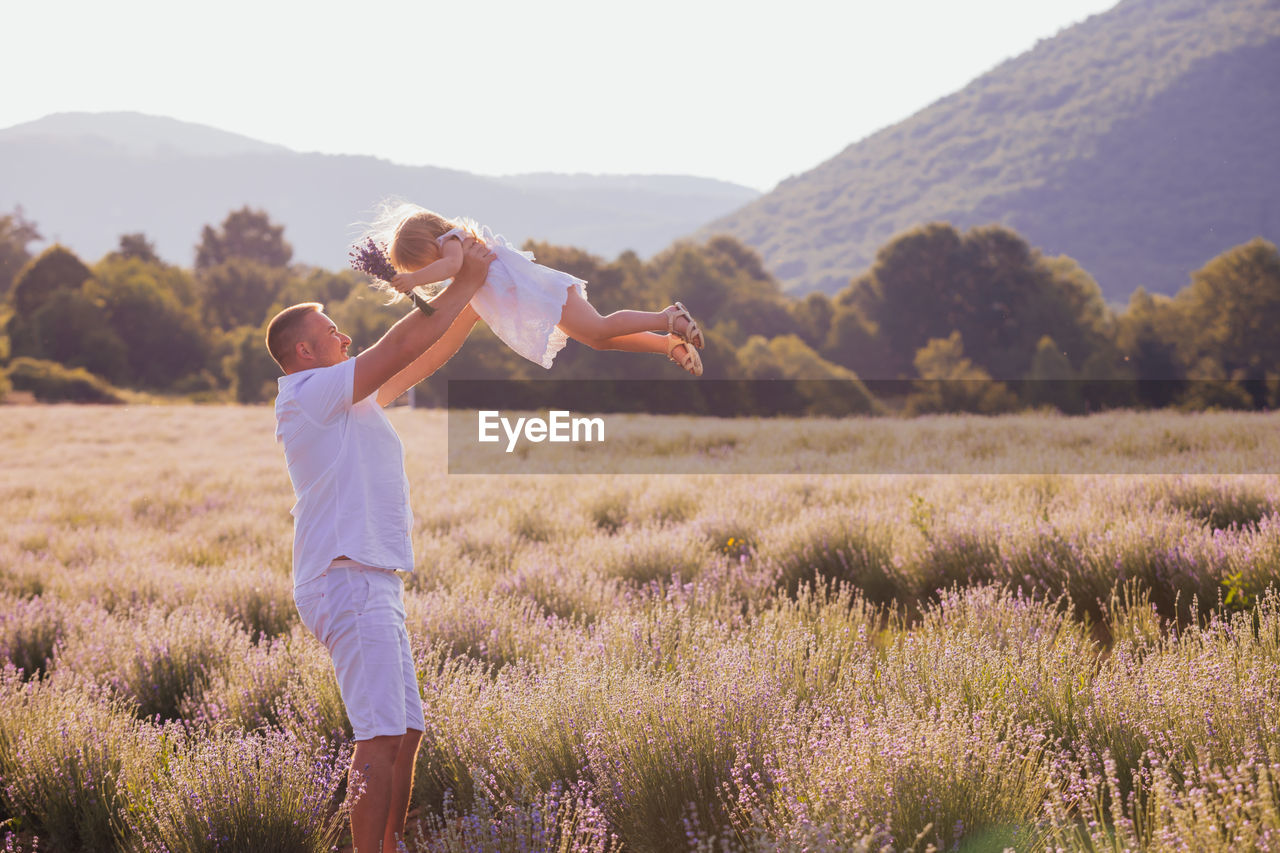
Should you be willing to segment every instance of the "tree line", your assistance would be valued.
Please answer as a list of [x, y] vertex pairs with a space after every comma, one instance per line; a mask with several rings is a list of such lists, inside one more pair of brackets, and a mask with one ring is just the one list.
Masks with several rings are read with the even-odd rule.
[[[574, 248], [531, 241], [525, 245], [543, 263], [586, 278], [593, 303], [603, 314], [624, 307], [660, 308], [679, 298], [688, 304], [707, 331], [704, 379], [844, 380], [850, 398], [843, 407], [815, 400], [815, 411], [864, 411], [874, 404], [874, 380], [911, 380], [908, 410], [996, 412], [1046, 404], [1071, 413], [1104, 406], [1272, 407], [1280, 400], [1280, 252], [1260, 237], [1211, 259], [1173, 298], [1136, 290], [1123, 310], [1113, 311], [1088, 273], [1069, 257], [1046, 257], [1008, 227], [988, 226], [961, 231], [946, 223], [931, 223], [896, 236], [879, 250], [874, 265], [833, 297], [814, 292], [799, 300], [787, 296], [753, 250], [724, 235], [701, 244], [679, 243], [647, 261], [628, 251], [611, 262]], [[207, 400], [270, 401], [278, 371], [263, 347], [264, 324], [281, 306], [316, 300], [353, 339], [353, 352], [373, 343], [407, 309], [368, 289], [362, 276], [294, 263], [283, 226], [247, 206], [202, 229], [190, 269], [163, 262], [143, 233], [122, 234], [118, 248], [91, 265], [57, 243], [33, 256], [28, 248], [41, 240], [38, 227], [18, 210], [0, 218], [0, 360], [11, 384], [50, 398], [73, 377], [102, 396], [121, 388]], [[458, 355], [418, 389], [421, 400], [442, 404], [449, 378], [687, 379], [664, 360], [570, 346], [549, 373], [517, 356], [481, 325]]]

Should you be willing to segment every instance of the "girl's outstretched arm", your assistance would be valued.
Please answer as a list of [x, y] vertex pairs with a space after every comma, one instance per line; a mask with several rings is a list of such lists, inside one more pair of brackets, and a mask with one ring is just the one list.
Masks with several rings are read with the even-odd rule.
[[411, 273], [399, 274], [391, 282], [391, 286], [402, 293], [406, 293], [416, 287], [439, 282], [449, 279], [457, 275], [462, 265], [463, 253], [462, 241], [449, 238], [441, 248], [441, 257], [424, 267]]

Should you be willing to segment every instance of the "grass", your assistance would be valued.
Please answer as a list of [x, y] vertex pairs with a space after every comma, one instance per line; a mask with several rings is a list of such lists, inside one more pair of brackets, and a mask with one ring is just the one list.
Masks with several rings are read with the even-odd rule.
[[[1267, 454], [1276, 419], [1268, 415], [1151, 415], [793, 423], [820, 430], [830, 468], [844, 470], [840, 430], [858, 435], [851, 452], [900, 459], [905, 435], [961, 468], [970, 443], [1005, 435], [1010, 474], [699, 474], [705, 458], [672, 461], [681, 475], [449, 476], [441, 413], [393, 410], [412, 484], [418, 569], [407, 581], [406, 606], [428, 724], [413, 801], [422, 819], [410, 850], [937, 850], [1271, 849], [1280, 837], [1280, 518], [1280, 476], [1187, 472], [1186, 458], [1169, 458], [1169, 433], [1217, 472], [1266, 466], [1235, 448]], [[11, 850], [322, 849], [341, 840], [342, 767], [351, 736], [324, 649], [299, 626], [290, 596], [290, 488], [268, 408], [172, 407], [108, 409], [0, 407], [0, 508], [0, 837]], [[1091, 475], [1035, 472], [1016, 462], [1029, 428], [1042, 431], [1044, 458], [1081, 446], [1101, 453]], [[716, 442], [745, 453], [787, 424], [715, 423]], [[1122, 437], [1126, 463], [1155, 473], [1101, 473]], [[698, 454], [705, 441], [665, 439], [668, 452]], [[659, 444], [638, 432], [627, 445], [643, 456]], [[1215, 431], [1255, 438], [1215, 444]], [[1161, 437], [1143, 457], [1141, 435]]]

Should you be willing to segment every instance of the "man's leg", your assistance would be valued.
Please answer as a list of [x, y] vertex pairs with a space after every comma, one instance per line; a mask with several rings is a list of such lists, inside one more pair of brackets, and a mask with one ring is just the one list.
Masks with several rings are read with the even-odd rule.
[[391, 735], [374, 737], [356, 742], [349, 782], [349, 796], [360, 795], [350, 810], [353, 843], [356, 853], [378, 853], [388, 822], [391, 804], [394, 771], [403, 735]]
[[403, 839], [409, 804], [413, 786], [414, 771], [418, 752], [423, 733], [410, 728], [401, 739], [393, 768], [386, 831], [383, 840], [383, 853], [395, 853], [397, 841]]

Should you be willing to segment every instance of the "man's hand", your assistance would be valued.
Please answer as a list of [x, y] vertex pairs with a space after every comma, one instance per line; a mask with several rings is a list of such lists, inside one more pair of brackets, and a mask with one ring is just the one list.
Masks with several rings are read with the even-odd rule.
[[495, 253], [491, 251], [484, 242], [468, 236], [463, 243], [463, 261], [461, 269], [455, 278], [455, 282], [465, 279], [470, 283], [470, 277], [478, 274], [481, 285], [485, 279], [489, 266], [496, 257]]

